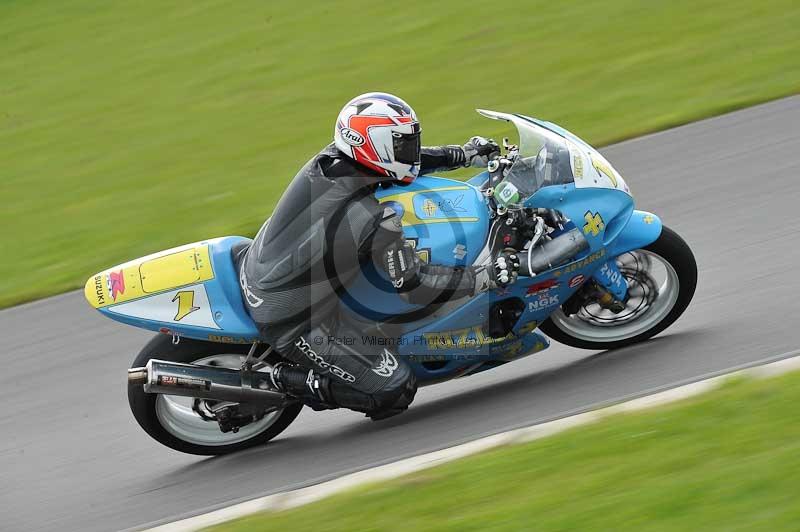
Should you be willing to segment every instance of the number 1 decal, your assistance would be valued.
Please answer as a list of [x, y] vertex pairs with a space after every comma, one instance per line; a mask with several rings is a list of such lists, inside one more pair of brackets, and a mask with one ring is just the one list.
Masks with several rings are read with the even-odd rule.
[[606, 175], [610, 180], [615, 188], [618, 188], [618, 183], [614, 174], [614, 171], [602, 161], [598, 159], [592, 157], [591, 159], [593, 166], [596, 170], [602, 174]]
[[195, 294], [193, 290], [189, 291], [179, 291], [172, 300], [172, 302], [178, 302], [178, 309], [174, 319], [175, 321], [179, 321], [193, 312], [199, 310], [200, 307], [194, 306], [194, 298]]

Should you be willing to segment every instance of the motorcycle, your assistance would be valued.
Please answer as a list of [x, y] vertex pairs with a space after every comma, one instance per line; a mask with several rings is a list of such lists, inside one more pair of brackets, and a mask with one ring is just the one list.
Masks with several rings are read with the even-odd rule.
[[[485, 117], [508, 122], [517, 128], [518, 145], [503, 139], [503, 153], [494, 154], [486, 169], [466, 182], [424, 175], [409, 185], [378, 189], [376, 197], [402, 215], [403, 231], [422, 261], [459, 266], [484, 263], [500, 249], [515, 249], [521, 261], [520, 279], [510, 286], [423, 308], [415, 307], [397, 295], [387, 278], [368, 265], [340, 297], [357, 321], [391, 324], [396, 335], [375, 337], [409, 362], [422, 386], [477, 374], [546, 349], [551, 339], [573, 347], [595, 350], [615, 349], [646, 340], [667, 328], [684, 312], [693, 297], [697, 279], [697, 265], [689, 246], [654, 214], [637, 210], [626, 181], [596, 149], [558, 125], [522, 115], [479, 110]], [[271, 381], [271, 369], [282, 357], [260, 339], [257, 328], [244, 307], [243, 298], [253, 296], [240, 284], [235, 255], [251, 241], [242, 237], [221, 237], [185, 245], [121, 264], [88, 278], [84, 293], [90, 305], [112, 320], [159, 332], [139, 353], [127, 375], [130, 410], [141, 427], [158, 442], [182, 452], [204, 455], [224, 454], [267, 442], [282, 432], [300, 414], [303, 404], [278, 390]]]

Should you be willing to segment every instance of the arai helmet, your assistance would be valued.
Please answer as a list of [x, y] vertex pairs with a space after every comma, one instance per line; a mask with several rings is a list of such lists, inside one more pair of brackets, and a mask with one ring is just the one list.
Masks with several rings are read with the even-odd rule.
[[339, 114], [334, 131], [334, 141], [337, 148], [360, 164], [383, 175], [405, 182], [412, 182], [419, 174], [421, 148], [420, 137], [421, 129], [414, 110], [403, 100], [390, 94], [376, 92], [360, 95], [346, 104]]

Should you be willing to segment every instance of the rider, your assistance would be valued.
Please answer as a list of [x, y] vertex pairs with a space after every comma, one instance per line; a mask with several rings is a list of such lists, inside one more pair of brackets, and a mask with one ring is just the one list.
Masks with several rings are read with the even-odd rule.
[[412, 244], [403, 237], [400, 213], [379, 203], [373, 192], [381, 185], [411, 183], [421, 173], [471, 166], [486, 166], [489, 155], [500, 150], [493, 141], [474, 136], [463, 146], [420, 147], [420, 125], [412, 108], [400, 98], [384, 93], [367, 93], [353, 99], [339, 112], [334, 131], [334, 140], [298, 172], [247, 250], [239, 254], [241, 288], [250, 314], [258, 324], [261, 336], [286, 358], [296, 364], [282, 363], [273, 368], [273, 381], [278, 389], [297, 397], [316, 409], [345, 407], [379, 419], [403, 412], [412, 401], [418, 385], [409, 365], [380, 342], [365, 340], [363, 324], [355, 323], [342, 308], [338, 295], [350, 283], [368, 259], [387, 275], [397, 291], [410, 302], [425, 305], [478, 293], [514, 282], [519, 266], [516, 256], [506, 251], [480, 265], [456, 267], [427, 264], [419, 259]]

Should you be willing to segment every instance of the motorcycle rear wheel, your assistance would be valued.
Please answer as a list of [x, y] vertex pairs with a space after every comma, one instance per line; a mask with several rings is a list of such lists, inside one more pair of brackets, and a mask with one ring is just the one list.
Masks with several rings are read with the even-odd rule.
[[616, 349], [644, 341], [663, 331], [679, 318], [691, 301], [697, 285], [697, 265], [691, 249], [677, 233], [664, 226], [658, 239], [647, 247], [619, 256], [618, 264], [628, 255], [641, 264], [660, 264], [662, 281], [649, 273], [638, 278], [633, 274], [628, 280], [630, 290], [640, 290], [647, 295], [643, 299], [652, 300], [644, 311], [624, 322], [608, 311], [603, 315], [598, 306], [592, 309], [585, 305], [578, 313], [568, 316], [559, 307], [540, 327], [542, 331], [557, 342], [574, 347], [593, 350], [605, 350]]
[[[165, 446], [188, 454], [205, 455], [223, 455], [266, 443], [287, 428], [302, 411], [302, 404], [292, 404], [280, 410], [267, 414], [261, 419], [243, 427], [236, 433], [222, 433], [214, 419], [204, 419], [192, 408], [193, 398], [144, 393], [143, 385], [128, 385], [128, 396], [130, 409], [139, 425], [153, 438]], [[239, 367], [249, 351], [250, 345], [221, 344], [185, 339], [174, 345], [170, 336], [158, 334], [145, 346], [133, 362], [132, 367], [143, 367], [151, 359], [158, 359], [172, 362], [195, 363], [228, 367]], [[279, 357], [270, 354], [266, 361], [273, 364], [279, 361]]]

